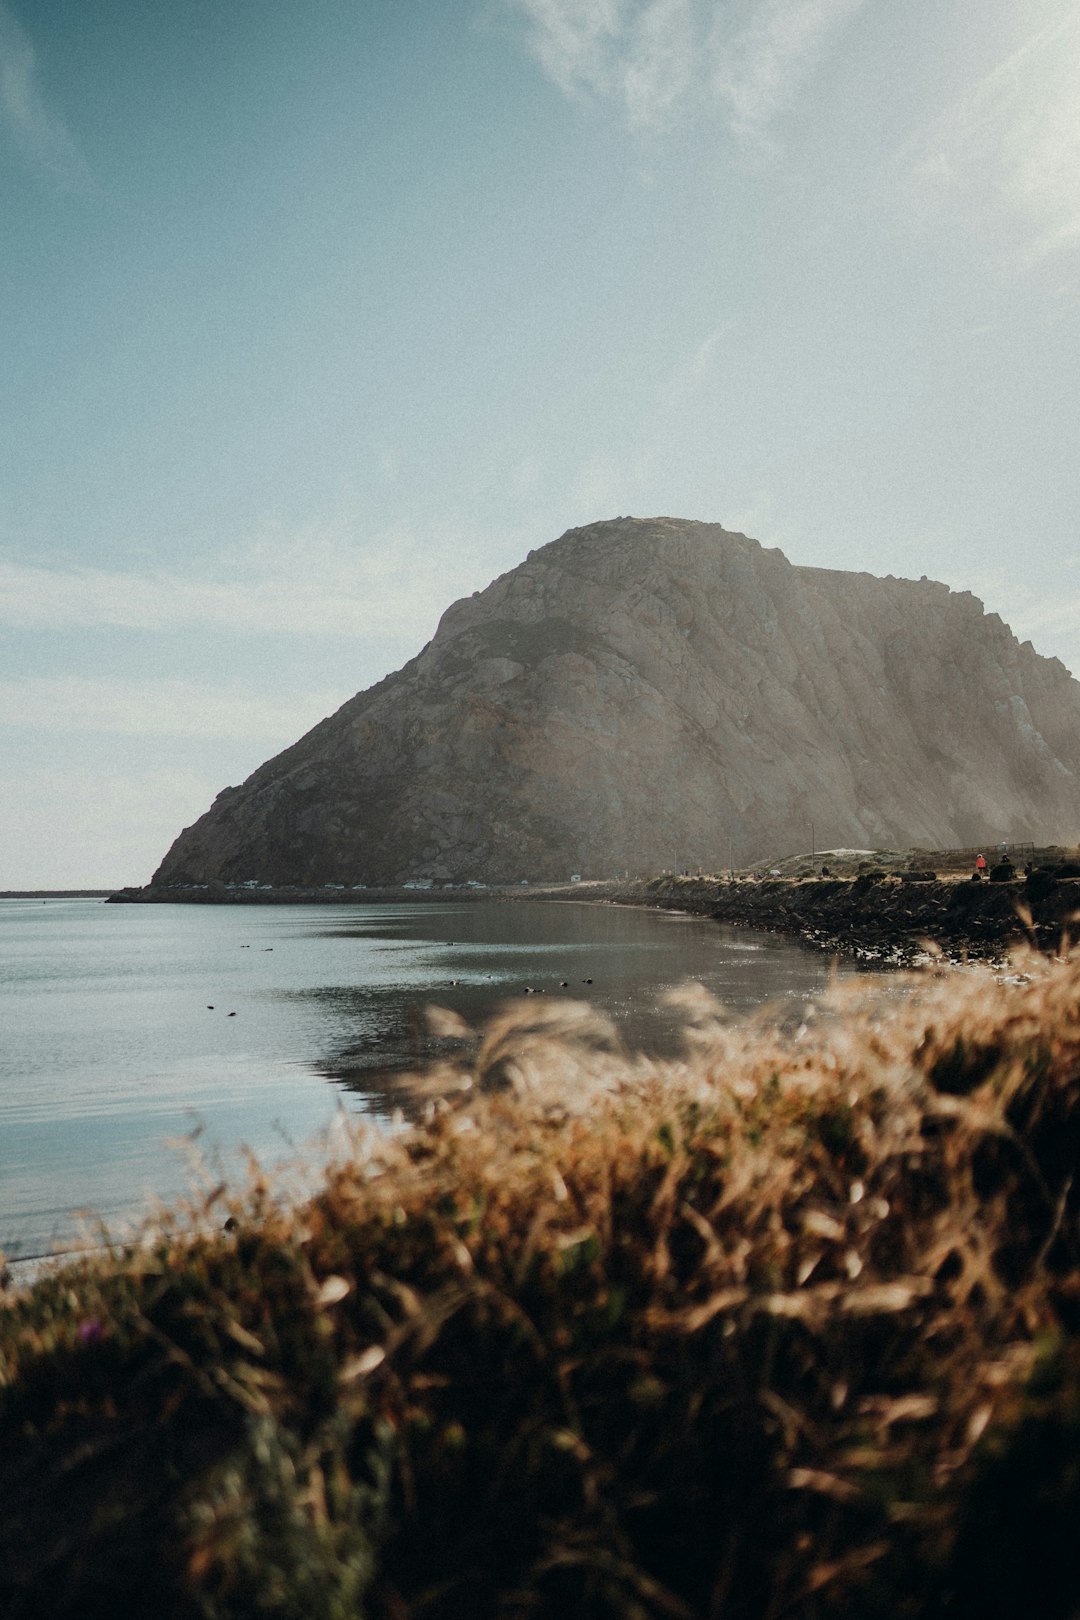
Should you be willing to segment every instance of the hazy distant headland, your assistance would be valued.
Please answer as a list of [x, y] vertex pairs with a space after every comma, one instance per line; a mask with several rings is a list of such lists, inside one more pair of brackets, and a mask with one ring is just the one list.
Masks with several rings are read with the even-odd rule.
[[39, 889], [17, 890], [0, 890], [0, 900], [41, 899], [105, 899], [116, 891], [105, 888], [95, 888], [93, 889]]
[[431, 642], [403, 668], [353, 699], [237, 787], [226, 787], [203, 817], [179, 836], [153, 877], [152, 884], [257, 883], [306, 885], [566, 881], [569, 877], [737, 865], [816, 845], [945, 847], [1009, 839], [1073, 845], [1080, 822], [1080, 686], [1058, 660], [1042, 657], [972, 595], [934, 583], [794, 566], [779, 552], [715, 523], [622, 517], [571, 530], [477, 593], [448, 607]]

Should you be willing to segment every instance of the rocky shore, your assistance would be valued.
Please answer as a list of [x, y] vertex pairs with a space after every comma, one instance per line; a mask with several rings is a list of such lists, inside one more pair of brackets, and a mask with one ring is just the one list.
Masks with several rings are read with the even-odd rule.
[[664, 876], [619, 887], [609, 895], [615, 900], [705, 914], [720, 922], [784, 933], [826, 951], [861, 955], [877, 961], [908, 962], [925, 950], [927, 944], [950, 956], [996, 957], [1022, 941], [1056, 951], [1065, 932], [1075, 934], [1080, 923], [1080, 876], [1059, 876], [1040, 870], [1027, 877], [999, 883], [898, 874], [844, 878], [729, 880], [719, 876]]

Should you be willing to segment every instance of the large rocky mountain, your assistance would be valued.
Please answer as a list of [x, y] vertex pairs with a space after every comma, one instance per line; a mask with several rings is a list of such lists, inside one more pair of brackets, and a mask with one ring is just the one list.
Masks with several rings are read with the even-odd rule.
[[936, 583], [792, 566], [781, 553], [712, 523], [621, 518], [570, 531], [444, 614], [434, 639], [404, 668], [356, 697], [237, 787], [225, 788], [205, 815], [176, 839], [153, 882], [385, 883], [419, 878], [507, 882], [738, 863], [810, 847], [812, 825], [817, 846], [955, 846], [1003, 838], [1074, 842], [1080, 835], [1080, 687], [1059, 661], [1041, 657], [973, 596]]

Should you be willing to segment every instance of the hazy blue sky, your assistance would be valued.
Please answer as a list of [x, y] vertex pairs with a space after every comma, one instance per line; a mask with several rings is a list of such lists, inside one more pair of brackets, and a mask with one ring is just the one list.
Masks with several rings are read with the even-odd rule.
[[573, 525], [625, 513], [713, 519], [782, 548], [794, 562], [934, 578], [975, 591], [1020, 634], [1080, 672], [1080, 353], [1080, 11], [1072, 0], [946, 0], [910, 7], [883, 0], [170, 0], [0, 0], [0, 887], [145, 881], [179, 827], [324, 714], [420, 649], [445, 606]]

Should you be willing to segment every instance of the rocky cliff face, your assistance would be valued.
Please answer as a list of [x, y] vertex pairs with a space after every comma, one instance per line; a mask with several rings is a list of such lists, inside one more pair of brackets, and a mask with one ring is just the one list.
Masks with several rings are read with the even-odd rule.
[[483, 591], [448, 608], [432, 641], [403, 669], [355, 698], [236, 788], [227, 788], [170, 849], [153, 882], [391, 883], [420, 878], [508, 882], [737, 863], [808, 847], [812, 821], [818, 846], [946, 846], [1005, 838], [1074, 842], [1080, 835], [1080, 687], [1057, 660], [1042, 658], [972, 596], [942, 585], [792, 566], [780, 552], [705, 522], [623, 518], [569, 531]]

